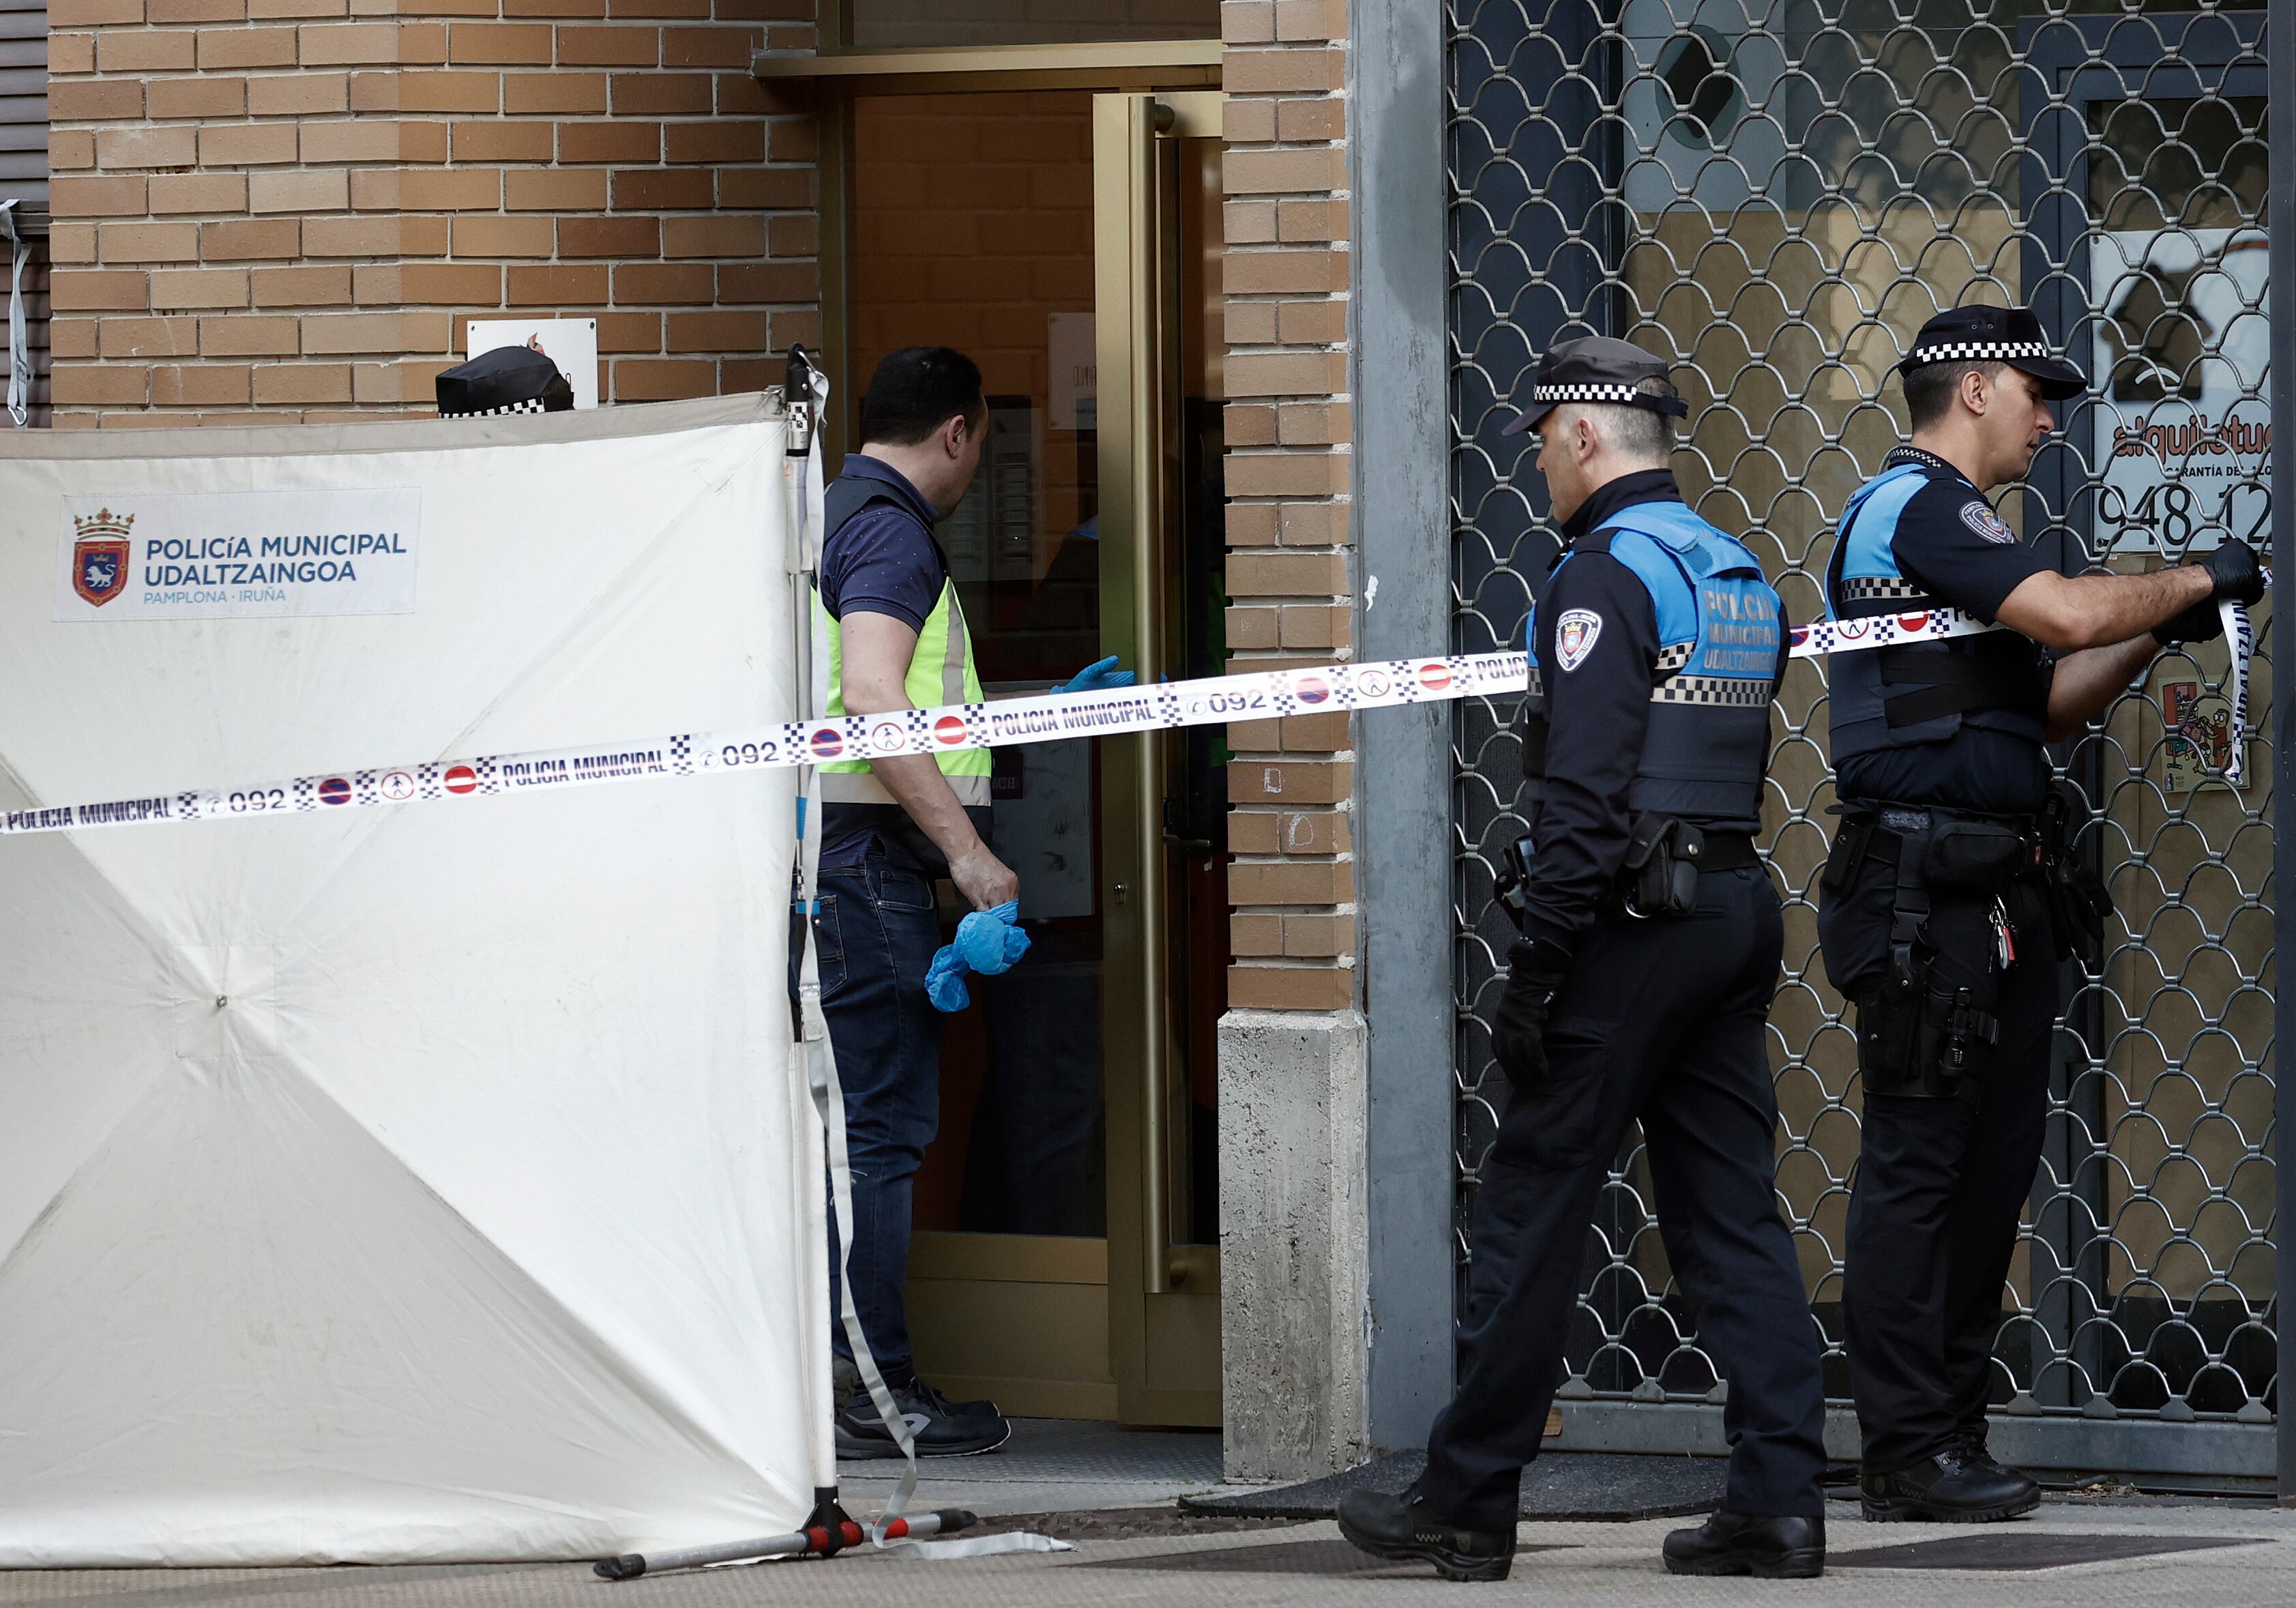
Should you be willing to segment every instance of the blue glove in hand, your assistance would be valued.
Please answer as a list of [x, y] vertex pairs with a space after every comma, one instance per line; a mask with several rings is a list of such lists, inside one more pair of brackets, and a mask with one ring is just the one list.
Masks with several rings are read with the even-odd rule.
[[1018, 900], [966, 915], [959, 923], [955, 940], [937, 952], [929, 967], [925, 986], [931, 1003], [942, 1013], [960, 1012], [969, 1005], [969, 996], [963, 979], [968, 971], [993, 976], [1005, 972], [1025, 954], [1030, 945], [1029, 935], [1017, 925]]
[[1135, 671], [1115, 669], [1119, 662], [1118, 655], [1110, 655], [1086, 667], [1067, 681], [1051, 689], [1055, 693], [1079, 693], [1128, 686], [1135, 683]]

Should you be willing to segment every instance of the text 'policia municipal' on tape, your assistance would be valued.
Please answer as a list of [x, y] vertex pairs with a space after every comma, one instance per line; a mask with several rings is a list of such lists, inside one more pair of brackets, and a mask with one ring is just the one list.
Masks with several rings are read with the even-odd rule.
[[[1251, 673], [1086, 693], [1058, 693], [710, 733], [683, 733], [602, 746], [508, 753], [323, 773], [263, 783], [0, 813], [0, 836], [155, 823], [240, 818], [531, 792], [556, 789], [911, 755], [1431, 702], [1523, 692], [1528, 683], [1528, 655], [1518, 651]], [[1798, 659], [1997, 630], [1957, 611], [1943, 610], [1794, 627], [1790, 652]], [[2245, 734], [2247, 661], [2253, 641], [2244, 610], [2227, 603], [2235, 738]]]

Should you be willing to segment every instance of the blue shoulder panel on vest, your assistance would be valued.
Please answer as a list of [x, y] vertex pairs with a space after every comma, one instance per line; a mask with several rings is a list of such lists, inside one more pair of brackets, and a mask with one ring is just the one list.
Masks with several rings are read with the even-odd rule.
[[[1764, 681], [1774, 680], [1783, 644], [1778, 622], [1780, 603], [1751, 551], [1677, 502], [1636, 504], [1604, 521], [1598, 531], [1610, 538], [1606, 551], [1635, 574], [1651, 598], [1661, 649], [1693, 648], [1693, 661], [1684, 664], [1682, 673]], [[1536, 652], [1536, 605], [1526, 624], [1525, 647]], [[1557, 567], [1577, 554], [1575, 548], [1564, 554]]]
[[[1712, 626], [1717, 622], [1745, 619], [1772, 622], [1762, 630], [1775, 646], [1777, 601], [1751, 551], [1677, 502], [1635, 504], [1604, 522], [1602, 529], [1614, 535], [1611, 552], [1634, 570], [1653, 598], [1661, 646], [1701, 644], [1700, 661], [1692, 673], [1737, 676], [1755, 673], [1736, 667], [1746, 656], [1718, 655]], [[1759, 678], [1768, 679], [1775, 669], [1774, 655], [1759, 671]], [[1719, 657], [1733, 657], [1733, 665], [1718, 662]]]
[[[1851, 499], [1841, 521], [1849, 531], [1849, 546], [1839, 565], [1841, 577], [1896, 578], [1902, 575], [1892, 544], [1900, 516], [1910, 501], [1929, 483], [1930, 477], [1917, 466], [1905, 464], [1867, 482]], [[1829, 618], [1833, 617], [1833, 599], [1828, 595]]]
[[1652, 597], [1660, 647], [1673, 646], [1693, 640], [1698, 633], [1693, 583], [1685, 570], [1685, 556], [1643, 529], [1613, 520], [1603, 528], [1612, 535], [1609, 553], [1637, 577]]

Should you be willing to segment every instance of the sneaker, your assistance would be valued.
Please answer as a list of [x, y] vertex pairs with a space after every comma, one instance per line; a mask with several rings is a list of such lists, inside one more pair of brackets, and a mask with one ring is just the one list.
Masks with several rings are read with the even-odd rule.
[[1398, 1494], [1357, 1490], [1343, 1494], [1337, 1505], [1337, 1521], [1342, 1535], [1357, 1548], [1385, 1560], [1431, 1562], [1442, 1578], [1461, 1581], [1496, 1581], [1507, 1579], [1517, 1538], [1513, 1527], [1503, 1532], [1480, 1532], [1456, 1526], [1433, 1511], [1412, 1491]]
[[1931, 1457], [1904, 1469], [1880, 1474], [1868, 1472], [1861, 1476], [1860, 1491], [1864, 1516], [1870, 1521], [1923, 1520], [1948, 1522], [1989, 1522], [2019, 1516], [2038, 1507], [2040, 1497], [2038, 1484], [2023, 1473], [1968, 1456], [1964, 1434]]
[[[1011, 1438], [1011, 1423], [996, 1411], [972, 1412], [948, 1399], [923, 1380], [914, 1378], [890, 1391], [921, 1457], [971, 1456], [993, 1451]], [[895, 1459], [902, 1456], [901, 1448], [865, 1391], [846, 1398], [834, 1415], [837, 1457], [849, 1460]]]
[[1822, 1575], [1824, 1558], [1824, 1518], [1744, 1515], [1718, 1511], [1698, 1528], [1672, 1530], [1663, 1541], [1663, 1565], [1671, 1574], [1699, 1576], [1751, 1576], [1767, 1579], [1808, 1579]]
[[[857, 1365], [850, 1358], [841, 1356], [832, 1356], [832, 1399], [842, 1404], [857, 1396], [865, 1396], [866, 1392]], [[1002, 1411], [992, 1399], [978, 1399], [949, 1404], [951, 1410], [956, 1416], [968, 1417], [1000, 1416]]]

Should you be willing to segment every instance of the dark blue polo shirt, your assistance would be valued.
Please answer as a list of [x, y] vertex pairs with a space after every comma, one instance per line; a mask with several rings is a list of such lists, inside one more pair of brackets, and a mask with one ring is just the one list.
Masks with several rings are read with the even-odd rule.
[[[850, 612], [877, 613], [898, 619], [920, 634], [944, 591], [948, 570], [931, 530], [939, 516], [924, 496], [891, 465], [865, 455], [851, 454], [827, 495], [829, 533], [824, 544], [819, 572], [821, 602], [827, 614], [840, 621]], [[882, 845], [890, 860], [912, 869], [922, 869], [919, 857], [891, 834], [869, 828], [833, 834], [825, 820], [820, 865], [824, 870], [849, 868], [863, 865], [872, 847]], [[839, 522], [839, 510], [882, 487], [893, 494], [893, 500], [873, 503]]]
[[856, 488], [832, 487], [829, 495], [833, 529], [824, 544], [820, 567], [821, 597], [830, 617], [841, 620], [848, 610], [888, 615], [921, 632], [941, 595], [947, 571], [931, 530], [939, 517], [926, 499], [894, 468], [881, 460], [855, 453], [845, 457], [838, 485], [857, 480], [889, 488], [898, 500], [872, 504], [837, 526], [833, 508]]

